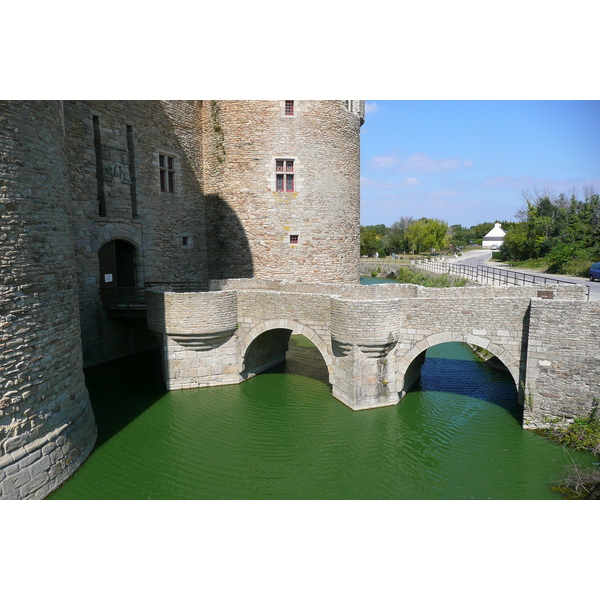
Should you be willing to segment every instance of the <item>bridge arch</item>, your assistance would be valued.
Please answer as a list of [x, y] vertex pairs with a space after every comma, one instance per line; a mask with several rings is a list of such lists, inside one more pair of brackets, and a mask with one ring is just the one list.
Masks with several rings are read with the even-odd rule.
[[511, 375], [521, 397], [521, 389], [520, 359], [504, 348], [481, 336], [452, 332], [430, 334], [416, 344], [403, 355], [398, 357], [398, 376], [405, 378], [404, 392], [408, 391], [407, 387], [412, 386], [418, 375], [415, 371], [417, 369], [419, 373], [427, 349], [443, 343], [458, 342], [475, 345], [486, 350], [495, 356], [504, 365]]
[[317, 348], [324, 361], [328, 371], [330, 382], [333, 371], [333, 358], [331, 349], [331, 345], [326, 343], [321, 336], [310, 327], [295, 320], [281, 318], [279, 319], [269, 319], [264, 321], [253, 327], [240, 338], [240, 353], [243, 363], [242, 370], [246, 372], [248, 364], [247, 365], [248, 352], [253, 342], [265, 333], [285, 330], [288, 334], [285, 340], [286, 344], [291, 334], [302, 335], [312, 342]]

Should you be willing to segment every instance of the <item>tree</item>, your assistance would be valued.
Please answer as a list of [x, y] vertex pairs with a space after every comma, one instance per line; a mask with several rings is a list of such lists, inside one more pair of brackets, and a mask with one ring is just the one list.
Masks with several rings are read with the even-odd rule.
[[574, 191], [569, 198], [564, 194], [557, 195], [547, 190], [533, 193], [523, 192], [523, 196], [526, 206], [517, 213], [520, 222], [512, 224], [506, 235], [502, 249], [504, 260], [526, 260], [532, 258], [542, 258], [547, 265], [548, 271], [555, 273], [574, 273], [585, 274], [590, 263], [597, 259], [600, 254], [600, 197], [592, 188], [584, 190], [584, 199], [580, 200]]
[[447, 247], [449, 243], [448, 227], [446, 222], [435, 219], [422, 218], [411, 223], [407, 229], [405, 235], [408, 246], [413, 252], [418, 253], [425, 250], [431, 250], [435, 249], [440, 250]]
[[414, 220], [412, 216], [409, 217], [401, 217], [398, 221], [394, 222], [387, 232], [382, 241], [384, 249], [387, 254], [396, 253], [407, 253], [409, 250], [406, 240], [406, 232], [409, 226]]
[[381, 255], [385, 255], [385, 254], [382, 244], [382, 238], [384, 237], [386, 229], [387, 229], [385, 225], [377, 225], [373, 226], [360, 226], [360, 254], [368, 256], [374, 255], [377, 251]]
[[465, 246], [469, 243], [468, 230], [461, 225], [458, 224], [450, 226], [449, 231], [450, 238], [451, 242], [454, 246]]

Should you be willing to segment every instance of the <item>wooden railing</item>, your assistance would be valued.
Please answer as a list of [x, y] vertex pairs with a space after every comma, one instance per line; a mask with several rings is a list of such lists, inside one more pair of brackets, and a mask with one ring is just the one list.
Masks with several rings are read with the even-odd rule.
[[103, 307], [114, 316], [131, 317], [145, 317], [146, 305], [145, 288], [137, 287], [120, 287], [116, 288], [100, 288], [100, 295]]
[[131, 318], [145, 318], [146, 314], [146, 290], [153, 287], [177, 292], [194, 291], [207, 291], [207, 284], [186, 281], [170, 282], [156, 282], [146, 282], [144, 287], [126, 287], [100, 288], [100, 295], [103, 307], [113, 316]]

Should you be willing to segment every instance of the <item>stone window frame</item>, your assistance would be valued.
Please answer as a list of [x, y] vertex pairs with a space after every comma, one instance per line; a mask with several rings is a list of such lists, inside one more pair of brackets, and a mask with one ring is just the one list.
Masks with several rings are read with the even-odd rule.
[[[287, 119], [291, 119], [298, 118], [302, 111], [301, 101], [296, 100], [278, 100], [279, 107], [279, 111], [280, 118]], [[293, 114], [289, 114], [286, 110], [286, 103], [293, 102]]]
[[[289, 158], [275, 158], [275, 191], [279, 193], [293, 193], [297, 191], [296, 164], [296, 159], [287, 157]], [[281, 188], [279, 183], [281, 180]]]
[[185, 232], [177, 235], [177, 243], [182, 249], [187, 250], [191, 250], [194, 245], [194, 237], [191, 233]]
[[[163, 198], [182, 198], [183, 184], [181, 174], [181, 163], [178, 155], [169, 150], [161, 149], [157, 149], [153, 154], [153, 166], [155, 167], [156, 177], [156, 182], [157, 190]], [[173, 174], [173, 191], [168, 191], [162, 190], [161, 179], [161, 171], [163, 171], [163, 167], [161, 167], [160, 160], [161, 155], [173, 159], [173, 166], [172, 170]]]

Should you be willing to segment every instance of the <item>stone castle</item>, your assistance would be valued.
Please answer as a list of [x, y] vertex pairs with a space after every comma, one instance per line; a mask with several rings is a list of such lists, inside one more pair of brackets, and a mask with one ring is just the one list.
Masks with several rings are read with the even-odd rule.
[[364, 118], [364, 101], [4, 101], [0, 102], [0, 203], [2, 248], [0, 406], [0, 498], [43, 498], [73, 473], [90, 453], [97, 435], [82, 368], [158, 345], [157, 338], [146, 325], [144, 288], [165, 283], [186, 290], [206, 290], [211, 279], [259, 278], [325, 282], [357, 283], [359, 279], [359, 131]]
[[354, 410], [397, 404], [418, 377], [428, 347], [453, 340], [479, 346], [498, 358], [513, 377], [523, 408], [523, 426], [535, 428], [589, 413], [600, 394], [600, 302], [588, 302], [582, 286], [427, 288], [405, 284], [359, 286], [360, 128], [364, 118], [364, 101], [97, 101], [0, 102], [0, 207], [2, 244], [0, 406], [0, 499], [43, 498], [74, 473], [92, 451], [97, 431], [82, 368], [160, 345], [166, 388], [174, 389], [239, 383], [284, 360], [291, 333], [304, 335], [316, 345], [327, 367], [333, 396]]

